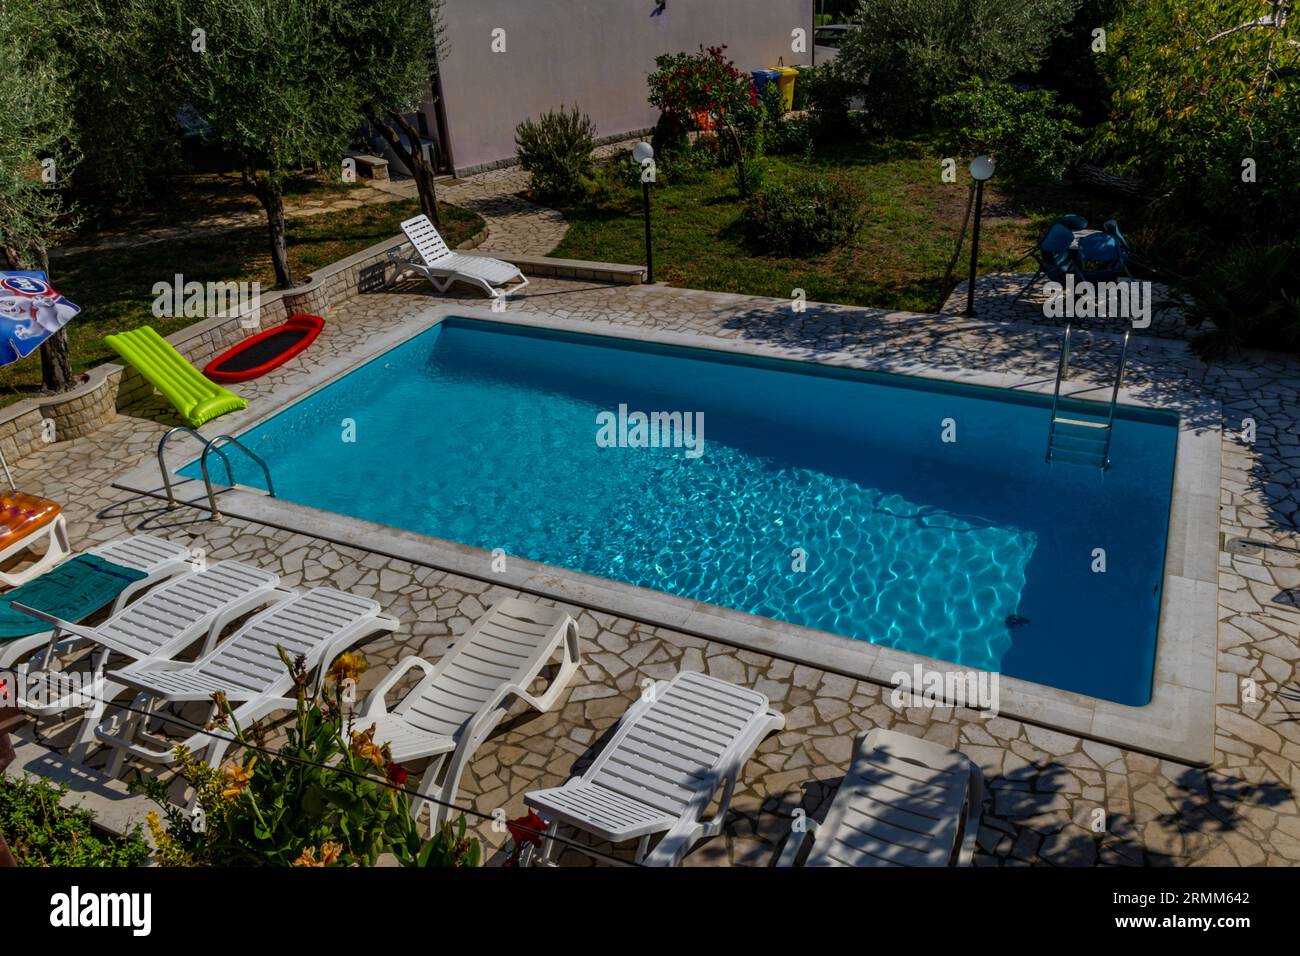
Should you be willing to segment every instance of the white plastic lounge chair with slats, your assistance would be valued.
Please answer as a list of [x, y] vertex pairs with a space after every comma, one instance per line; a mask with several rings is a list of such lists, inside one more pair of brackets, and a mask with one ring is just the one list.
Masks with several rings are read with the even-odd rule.
[[[190, 553], [182, 544], [149, 535], [137, 535], [99, 546], [82, 553], [99, 557], [110, 563], [142, 572], [145, 576], [124, 588], [113, 602], [110, 613], [117, 614], [140, 592], [170, 578], [189, 572], [192, 568]], [[41, 668], [47, 667], [53, 646], [52, 633], [48, 631], [0, 643], [0, 669], [11, 668], [33, 651], [45, 646], [48, 651], [40, 663]]]
[[[434, 757], [419, 786], [419, 793], [454, 803], [462, 773], [480, 745], [501, 721], [515, 698], [541, 713], [551, 709], [564, 691], [580, 663], [577, 623], [565, 611], [510, 597], [495, 604], [434, 666], [417, 656], [407, 657], [373, 690], [361, 708], [357, 729], [376, 725], [375, 743], [389, 743], [395, 763]], [[383, 698], [413, 667], [422, 669], [426, 677], [390, 712]], [[562, 655], [558, 671], [542, 694], [533, 696], [528, 689], [558, 650]], [[431, 810], [431, 829], [446, 819], [449, 808], [433, 803]], [[411, 812], [418, 819], [426, 801], [415, 800]]]
[[[163, 584], [94, 628], [82, 627], [17, 603], [13, 606], [54, 626], [48, 641], [52, 648], [64, 638], [94, 646], [92, 674], [102, 675], [110, 654], [121, 654], [137, 662], [165, 662], [204, 637], [203, 652], [207, 652], [228, 624], [247, 613], [265, 605], [286, 600], [290, 593], [279, 589], [278, 575], [240, 562], [223, 561]], [[35, 716], [47, 716], [75, 708], [87, 709], [72, 754], [83, 760], [93, 738], [95, 701], [79, 694], [46, 701], [43, 706], [30, 705], [24, 709]], [[111, 680], [104, 680], [96, 689], [97, 700], [109, 702], [127, 688]]]
[[[36, 578], [68, 557], [71, 552], [66, 518], [58, 504], [42, 497], [22, 493], [14, 490], [0, 498], [0, 540], [8, 541], [0, 549], [0, 567], [12, 557], [26, 554], [32, 558], [31, 563], [17, 570], [0, 570], [0, 585], [11, 587], [19, 586]], [[35, 557], [35, 549], [42, 541], [46, 544], [43, 553]]]
[[[450, 250], [427, 216], [420, 215], [401, 222], [401, 229], [411, 244], [419, 261], [401, 260], [397, 261], [398, 273], [403, 269], [411, 269], [426, 277], [439, 292], [445, 292], [454, 281], [461, 281], [475, 285], [485, 290], [493, 298], [522, 290], [529, 281], [516, 266], [494, 258], [468, 255]], [[506, 289], [506, 284], [513, 281], [517, 283]]]
[[[558, 788], [526, 793], [524, 802], [549, 821], [548, 837], [553, 837], [564, 823], [614, 843], [639, 839], [636, 859], [655, 866], [675, 866], [699, 840], [716, 835], [722, 828], [739, 773], [766, 735], [784, 727], [785, 717], [771, 710], [765, 695], [701, 673], [681, 672], [668, 681], [660, 681], [625, 713], [613, 737], [585, 773]], [[704, 813], [721, 785], [717, 814], [706, 820]], [[553, 839], [546, 839], [541, 862], [549, 865]], [[652, 852], [645, 854], [651, 835], [666, 832]]]
[[967, 756], [938, 744], [885, 729], [875, 729], [861, 738], [850, 767], [822, 824], [808, 819], [804, 830], [792, 833], [777, 864], [792, 867], [803, 843], [811, 836], [814, 842], [804, 865], [823, 867], [929, 866], [968, 865], [973, 855], [982, 811], [983, 779], [981, 772]]
[[[315, 588], [265, 610], [248, 620], [235, 634], [191, 663], [152, 659], [137, 662], [108, 675], [112, 680], [139, 690], [131, 711], [120, 712], [101, 723], [94, 732], [99, 741], [118, 749], [107, 771], [115, 776], [127, 754], [158, 764], [169, 765], [174, 761], [174, 742], [150, 733], [148, 724], [162, 704], [209, 701], [216, 691], [224, 693], [240, 726], [245, 728], [275, 711], [295, 708], [297, 702], [283, 697], [294, 685], [277, 649], [282, 648], [290, 660], [303, 656], [308, 672], [322, 672], [339, 653], [373, 633], [395, 631], [400, 623], [381, 612], [375, 601], [328, 588]], [[182, 743], [195, 753], [207, 748], [211, 765], [216, 766], [232, 740], [196, 732]]]

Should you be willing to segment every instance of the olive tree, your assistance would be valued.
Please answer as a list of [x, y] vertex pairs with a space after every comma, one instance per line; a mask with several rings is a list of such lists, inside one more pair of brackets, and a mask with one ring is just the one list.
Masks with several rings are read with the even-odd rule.
[[448, 55], [441, 0], [356, 0], [347, 17], [348, 30], [347, 47], [352, 75], [357, 85], [362, 114], [413, 174], [423, 213], [440, 227], [436, 188], [436, 171], [432, 159], [422, 151], [419, 131], [407, 116], [437, 89], [436, 76], [440, 59]]
[[182, 40], [176, 0], [75, 0], [74, 13], [60, 24], [59, 46], [75, 69], [71, 71], [73, 118], [84, 154], [75, 172], [74, 193], [99, 205], [125, 205], [164, 188], [170, 175], [179, 169], [180, 154], [176, 116], [185, 99], [177, 69], [189, 57], [188, 42]]
[[1038, 66], [1054, 38], [1065, 28], [1082, 0], [886, 0], [863, 0], [852, 20], [852, 26], [836, 57], [841, 69], [867, 91], [868, 99], [880, 110], [904, 116], [910, 107], [927, 106], [937, 97], [955, 91], [965, 80], [1003, 81], [1018, 73], [1030, 73]]
[[[72, 65], [59, 49], [57, 31], [64, 9], [38, 0], [0, 0], [0, 258], [6, 268], [49, 271], [48, 248], [56, 229], [67, 212], [62, 188], [77, 159], [69, 91]], [[43, 387], [54, 392], [69, 388], [72, 381], [66, 333], [62, 328], [41, 344]]]
[[180, 0], [190, 51], [182, 67], [185, 88], [194, 107], [210, 127], [212, 142], [237, 157], [244, 186], [259, 200], [266, 214], [274, 273], [280, 288], [294, 284], [287, 251], [284, 187], [289, 176], [308, 168], [338, 169], [360, 122], [359, 84], [355, 81], [346, 45], [354, 5], [346, 0]]

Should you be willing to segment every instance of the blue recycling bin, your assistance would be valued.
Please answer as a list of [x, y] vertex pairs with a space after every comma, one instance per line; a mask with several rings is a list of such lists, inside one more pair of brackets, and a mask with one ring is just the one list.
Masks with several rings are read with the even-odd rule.
[[778, 71], [774, 70], [761, 69], [750, 72], [755, 86], [756, 91], [760, 98], [764, 96], [767, 85], [776, 81], [781, 75]]

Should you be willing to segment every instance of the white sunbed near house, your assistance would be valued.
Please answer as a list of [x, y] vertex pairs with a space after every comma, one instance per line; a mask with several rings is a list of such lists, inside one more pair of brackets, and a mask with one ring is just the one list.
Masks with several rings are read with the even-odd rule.
[[[580, 663], [577, 624], [565, 611], [510, 597], [493, 605], [435, 666], [414, 655], [402, 660], [369, 695], [355, 724], [363, 731], [374, 723], [376, 744], [389, 743], [394, 762], [435, 757], [422, 778], [418, 792], [441, 800], [431, 808], [430, 826], [435, 829], [448, 815], [446, 804], [455, 802], [462, 772], [481, 744], [506, 715], [510, 703], [517, 698], [541, 713], [551, 709], [564, 691]], [[422, 668], [427, 676], [390, 712], [383, 698], [413, 668]], [[528, 689], [558, 650], [562, 655], [558, 671], [542, 694], [535, 696]], [[414, 800], [411, 809], [417, 820], [427, 800]]]
[[[380, 606], [374, 601], [328, 588], [315, 588], [262, 611], [242, 625], [235, 634], [191, 663], [152, 659], [137, 662], [109, 675], [113, 680], [139, 691], [129, 711], [121, 711], [101, 723], [94, 732], [99, 741], [118, 749], [107, 771], [115, 777], [127, 755], [167, 766], [173, 762], [176, 742], [150, 733], [149, 724], [156, 717], [167, 720], [156, 712], [164, 704], [208, 701], [216, 691], [224, 693], [240, 726], [246, 728], [269, 714], [296, 707], [296, 701], [284, 698], [294, 683], [278, 652], [281, 647], [290, 660], [303, 657], [308, 671], [321, 673], [339, 653], [375, 632], [394, 631], [400, 626], [394, 618], [380, 613]], [[216, 767], [233, 739], [197, 731], [181, 743], [195, 753], [207, 748], [209, 763]]]
[[860, 740], [851, 765], [822, 824], [805, 818], [804, 828], [791, 834], [777, 865], [794, 866], [802, 844], [810, 837], [814, 840], [804, 865], [854, 867], [968, 865], [973, 855], [982, 811], [983, 776], [968, 756], [934, 743], [878, 727]]
[[[650, 865], [675, 866], [699, 840], [716, 835], [722, 828], [739, 773], [766, 735], [783, 727], [786, 718], [770, 709], [764, 694], [701, 673], [687, 671], [655, 684], [626, 712], [612, 738], [585, 773], [558, 788], [526, 793], [524, 802], [549, 821], [548, 836], [553, 837], [561, 824], [572, 826], [614, 843], [639, 839], [636, 859]], [[718, 809], [712, 818], [704, 819], [704, 813], [720, 787]], [[553, 840], [545, 840], [541, 863], [549, 864]], [[646, 853], [650, 838], [657, 833], [666, 833], [651, 853]]]
[[[460, 281], [475, 285], [485, 290], [493, 298], [518, 291], [526, 286], [529, 281], [516, 266], [494, 258], [468, 255], [450, 250], [436, 228], [424, 214], [401, 222], [401, 229], [411, 244], [419, 261], [397, 260], [398, 274], [404, 268], [416, 271], [429, 280], [439, 292], [445, 292], [453, 282]], [[506, 284], [517, 280], [517, 284], [506, 289]]]

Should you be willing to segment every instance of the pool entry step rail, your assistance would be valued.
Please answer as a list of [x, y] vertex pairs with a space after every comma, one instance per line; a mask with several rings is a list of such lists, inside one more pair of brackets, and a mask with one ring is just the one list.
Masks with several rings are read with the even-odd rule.
[[235, 483], [230, 461], [222, 446], [226, 444], [232, 444], [255, 462], [262, 470], [266, 481], [267, 491], [272, 498], [276, 496], [269, 467], [263, 459], [231, 435], [223, 434], [207, 439], [190, 426], [176, 426], [165, 433], [160, 440], [157, 449], [157, 458], [167, 496], [169, 510], [176, 507], [176, 503], [171, 475], [166, 466], [164, 455], [166, 444], [178, 432], [189, 435], [205, 446], [199, 460], [212, 520], [220, 520], [222, 516], [217, 506], [215, 493], [208, 470], [208, 456], [215, 451], [225, 466], [228, 485], [233, 487]]
[[1060, 408], [1060, 395], [1061, 383], [1069, 374], [1072, 326], [1068, 323], [1063, 336], [1055, 383], [1045, 460], [1097, 466], [1104, 470], [1111, 464], [1110, 453], [1118, 395], [1124, 377], [1131, 330], [1126, 330], [1117, 367], [1107, 414], [1104, 421], [1097, 415], [1080, 412], [1063, 415]]

